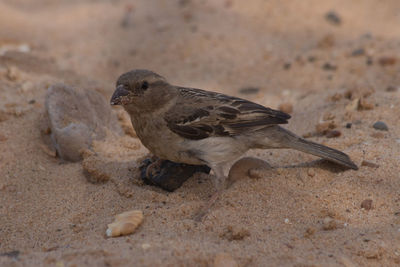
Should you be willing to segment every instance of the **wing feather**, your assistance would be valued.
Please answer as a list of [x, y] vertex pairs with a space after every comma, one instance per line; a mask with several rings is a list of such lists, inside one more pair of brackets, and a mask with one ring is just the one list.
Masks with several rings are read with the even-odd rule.
[[198, 89], [177, 87], [180, 93], [177, 104], [166, 113], [164, 118], [170, 130], [179, 135], [187, 139], [198, 140], [213, 136], [236, 136], [244, 133], [258, 130], [272, 125], [281, 124], [285, 124], [291, 116], [281, 111], [274, 110], [246, 100], [217, 93]]

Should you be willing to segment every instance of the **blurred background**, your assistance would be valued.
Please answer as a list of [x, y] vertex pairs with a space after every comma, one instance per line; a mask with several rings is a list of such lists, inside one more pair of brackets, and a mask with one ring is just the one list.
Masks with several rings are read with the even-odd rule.
[[[239, 1], [231, 0], [175, 0], [171, 1], [155, 0], [130, 1], [118, 0], [1, 0], [0, 5], [0, 51], [11, 50], [22, 45], [29, 53], [55, 62], [59, 68], [72, 71], [92, 79], [113, 83], [121, 73], [134, 68], [147, 68], [163, 75], [172, 83], [238, 94], [241, 88], [252, 87], [275, 94], [287, 91], [304, 93], [315, 90], [352, 86], [367, 82], [371, 87], [375, 85], [376, 70], [370, 71], [381, 57], [395, 57], [398, 53], [400, 30], [400, 2], [395, 0], [385, 0], [384, 4], [378, 0], [323, 0], [292, 1], [266, 0]], [[386, 86], [397, 78], [388, 70], [379, 69], [379, 86]]]

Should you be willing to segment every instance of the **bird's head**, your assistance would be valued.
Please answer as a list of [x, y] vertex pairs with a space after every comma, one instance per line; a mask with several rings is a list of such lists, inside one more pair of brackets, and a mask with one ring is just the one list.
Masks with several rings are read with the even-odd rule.
[[158, 108], [170, 99], [171, 91], [171, 85], [168, 84], [165, 78], [149, 70], [137, 69], [123, 74], [119, 77], [116, 83], [116, 88], [111, 98], [110, 103], [112, 105], [121, 105], [126, 109], [133, 109], [143, 111]]

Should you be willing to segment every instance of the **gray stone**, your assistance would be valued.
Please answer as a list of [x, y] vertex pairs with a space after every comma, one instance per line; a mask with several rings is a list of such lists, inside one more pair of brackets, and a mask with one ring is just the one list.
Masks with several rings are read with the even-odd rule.
[[62, 159], [75, 162], [81, 160], [81, 150], [90, 148], [93, 140], [101, 140], [105, 138], [108, 130], [121, 135], [122, 130], [114, 113], [113, 114], [110, 106], [103, 96], [97, 92], [92, 90], [82, 89], [77, 90], [64, 84], [57, 84], [48, 88], [45, 104], [51, 136], [52, 143], [58, 154]]
[[373, 124], [373, 128], [379, 130], [383, 131], [387, 131], [389, 130], [387, 125], [383, 122], [382, 121], [378, 121]]
[[327, 13], [326, 12], [325, 18], [328, 22], [332, 24], [337, 26], [341, 24], [342, 22], [342, 20], [338, 13], [332, 10]]

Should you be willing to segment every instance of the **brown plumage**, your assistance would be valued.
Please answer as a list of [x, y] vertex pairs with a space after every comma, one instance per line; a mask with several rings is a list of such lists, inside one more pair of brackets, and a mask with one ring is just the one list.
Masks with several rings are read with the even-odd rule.
[[117, 87], [111, 99], [111, 105], [122, 105], [131, 117], [132, 123], [139, 138], [142, 142], [152, 153], [160, 158], [188, 164], [206, 164], [212, 168], [216, 177], [215, 182], [218, 190], [223, 189], [225, 178], [222, 169], [223, 164], [236, 159], [248, 150], [255, 148], [291, 148], [318, 156], [352, 169], [358, 169], [346, 154], [337, 150], [303, 139], [278, 125], [288, 123], [289, 115], [283, 112], [271, 109], [247, 100], [218, 93], [197, 89], [180, 87], [171, 85], [162, 76], [147, 70], [133, 70], [120, 76], [117, 82]]
[[196, 140], [214, 136], [227, 136], [232, 137], [248, 132], [256, 131], [270, 125], [281, 124], [286, 123], [291, 116], [280, 111], [273, 110], [252, 102], [242, 99], [212, 92], [190, 88], [176, 87], [179, 93], [179, 97], [175, 106], [166, 112], [165, 119], [169, 128], [175, 133], [185, 138]]

